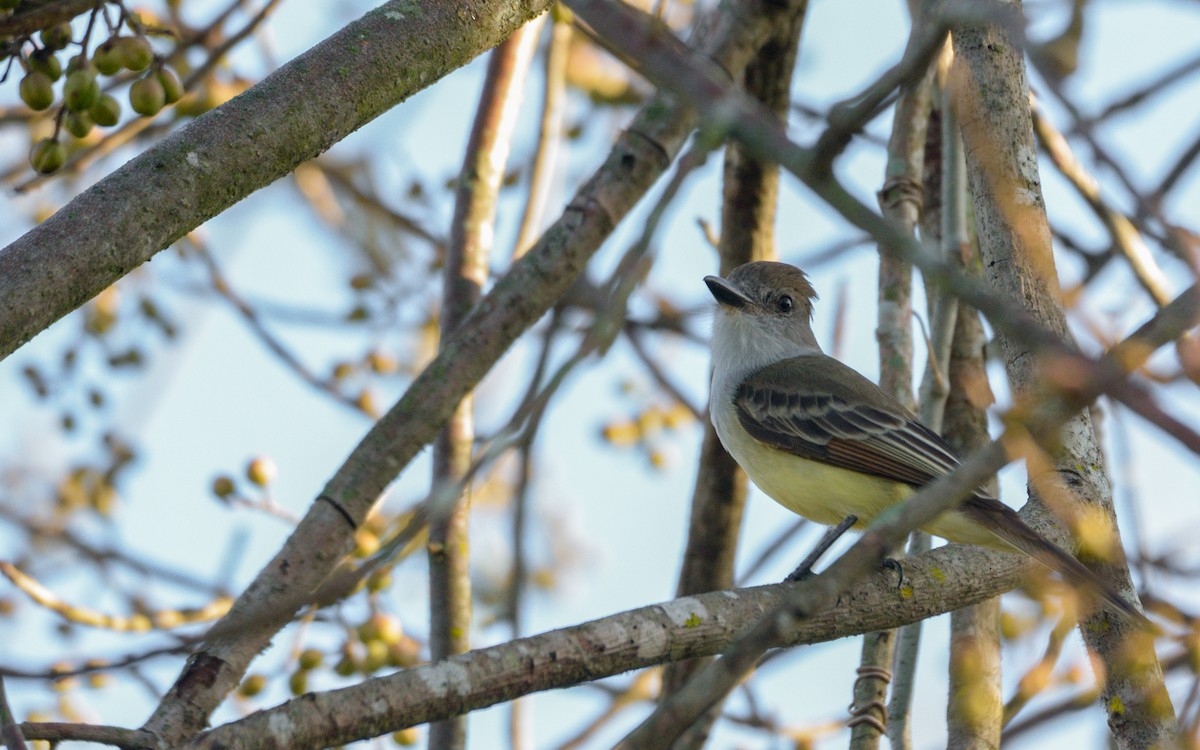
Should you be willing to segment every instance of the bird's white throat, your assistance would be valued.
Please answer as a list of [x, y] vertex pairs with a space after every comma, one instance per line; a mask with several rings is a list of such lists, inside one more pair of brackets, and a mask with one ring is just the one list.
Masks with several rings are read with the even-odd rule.
[[798, 341], [788, 334], [788, 326], [795, 327], [795, 322], [719, 307], [715, 312], [712, 334], [712, 354], [713, 376], [711, 392], [712, 406], [715, 414], [717, 400], [729, 403], [737, 387], [752, 373], [774, 363], [795, 357], [822, 354], [819, 346]]

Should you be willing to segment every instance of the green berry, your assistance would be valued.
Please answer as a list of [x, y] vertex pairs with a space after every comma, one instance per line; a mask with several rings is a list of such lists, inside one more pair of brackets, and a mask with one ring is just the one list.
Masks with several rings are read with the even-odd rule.
[[246, 470], [246, 476], [252, 483], [260, 487], [267, 487], [275, 480], [278, 474], [278, 468], [274, 461], [270, 457], [260, 456], [251, 460], [248, 464]]
[[34, 70], [28, 73], [21, 81], [19, 85], [20, 96], [27, 106], [36, 111], [46, 110], [54, 102], [53, 81], [46, 73]]
[[69, 58], [65, 71], [68, 75], [77, 70], [85, 70], [94, 68], [84, 54], [78, 54]]
[[101, 91], [94, 72], [88, 69], [79, 69], [69, 75], [64, 86], [63, 95], [66, 106], [69, 110], [78, 112], [88, 109], [97, 102], [101, 95]]
[[169, 68], [163, 67], [156, 72], [156, 77], [162, 86], [164, 91], [166, 104], [173, 104], [179, 100], [184, 94], [184, 90], [181, 82], [177, 75]]
[[131, 85], [129, 98], [132, 109], [139, 114], [145, 116], [152, 116], [158, 113], [163, 107], [165, 103], [165, 93], [162, 85], [154, 76], [137, 80]]
[[41, 31], [40, 38], [44, 47], [53, 51], [63, 50], [72, 40], [72, 31], [69, 23], [62, 22]]
[[357, 672], [357, 666], [354, 660], [349, 656], [343, 656], [334, 667], [334, 672], [338, 675], [344, 677], [349, 677]]
[[100, 73], [111, 76], [120, 71], [123, 66], [124, 56], [118, 47], [118, 37], [113, 37], [98, 45], [93, 54], [93, 62]]
[[30, 55], [28, 62], [29, 62], [30, 70], [45, 73], [52, 81], [56, 81], [62, 76], [62, 66], [56, 55], [52, 52], [46, 49], [42, 49], [34, 52]]
[[68, 111], [64, 119], [63, 124], [67, 131], [77, 138], [81, 139], [86, 137], [91, 131], [96, 123], [87, 111]]
[[366, 652], [366, 656], [363, 662], [363, 668], [366, 674], [373, 673], [387, 665], [389, 656], [387, 644], [381, 641], [372, 641], [365, 644]]
[[142, 37], [120, 37], [116, 43], [119, 50], [123, 65], [131, 71], [142, 71], [149, 67], [153, 60], [153, 50], [148, 41]]
[[323, 661], [324, 655], [320, 650], [310, 648], [301, 652], [298, 658], [298, 664], [300, 669], [308, 671], [313, 670], [319, 667]]
[[236, 486], [232, 478], [226, 475], [222, 475], [215, 478], [212, 484], [212, 491], [218, 497], [223, 499], [232, 496], [236, 491]]
[[88, 111], [93, 121], [98, 125], [109, 127], [116, 125], [119, 120], [121, 111], [121, 104], [116, 98], [108, 94], [102, 94], [95, 104]]
[[392, 578], [390, 570], [376, 570], [367, 578], [367, 587], [368, 591], [375, 593], [385, 590], [391, 586], [392, 582]]
[[256, 696], [263, 690], [267, 683], [267, 679], [265, 675], [259, 674], [252, 674], [247, 676], [236, 692], [241, 696], [247, 698]]
[[65, 162], [66, 155], [65, 148], [54, 139], [49, 138], [40, 140], [32, 149], [30, 155], [31, 166], [38, 172], [42, 174], [50, 174], [60, 169]]

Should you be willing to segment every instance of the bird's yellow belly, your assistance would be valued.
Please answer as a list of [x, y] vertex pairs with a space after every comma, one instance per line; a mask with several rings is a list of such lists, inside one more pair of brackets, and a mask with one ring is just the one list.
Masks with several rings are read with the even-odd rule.
[[768, 449], [749, 452], [746, 456], [734, 456], [754, 483], [768, 495], [791, 511], [822, 524], [833, 525], [852, 514], [858, 517], [860, 526], [869, 524], [878, 514], [912, 494], [911, 488], [902, 484], [797, 457], [783, 452]]
[[[757, 450], [739, 451], [733, 456], [755, 484], [774, 500], [793, 512], [824, 525], [835, 525], [851, 514], [858, 518], [855, 529], [868, 525], [883, 511], [911, 496], [915, 490], [908, 485], [806, 459], [762, 446]], [[1009, 548], [986, 529], [958, 513], [947, 512], [922, 527], [924, 531], [951, 541], [1005, 549]]]

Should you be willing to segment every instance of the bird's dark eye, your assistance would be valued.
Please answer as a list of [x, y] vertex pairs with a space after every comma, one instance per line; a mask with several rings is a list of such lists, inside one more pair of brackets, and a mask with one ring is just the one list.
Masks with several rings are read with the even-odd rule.
[[787, 295], [782, 295], [777, 299], [776, 306], [780, 313], [790, 314], [794, 307], [794, 303], [792, 297]]

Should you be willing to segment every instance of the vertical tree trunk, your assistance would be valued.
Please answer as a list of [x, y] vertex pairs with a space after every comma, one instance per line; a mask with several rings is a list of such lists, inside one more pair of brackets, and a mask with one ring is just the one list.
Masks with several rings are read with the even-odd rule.
[[[999, 24], [976, 24], [957, 29], [954, 34], [955, 59], [950, 82], [953, 103], [961, 124], [970, 186], [986, 276], [998, 293], [1019, 301], [1034, 318], [1067, 341], [1071, 339], [1061, 301], [1031, 127], [1028, 88], [1020, 45]], [[1081, 629], [1085, 642], [1107, 665], [1103, 701], [1116, 744], [1123, 748], [1162, 747], [1174, 744], [1178, 728], [1151, 640], [1122, 621], [1099, 612], [1084, 620]], [[1082, 503], [1107, 517], [1116, 530], [1111, 491], [1098, 439], [1088, 411], [1083, 410], [1070, 419], [1062, 430], [1060, 447], [1047, 474], [1030, 465], [1031, 490], [1036, 497], [1056, 493], [1066, 500]], [[1024, 345], [1009, 336], [998, 336], [1005, 367], [1017, 398], [1036, 392], [1041, 386], [1037, 364]], [[1120, 591], [1132, 592], [1128, 569], [1113, 563], [1098, 571]], [[1019, 3], [991, 0], [980, 4], [982, 10], [1003, 14], [1019, 10]]]

